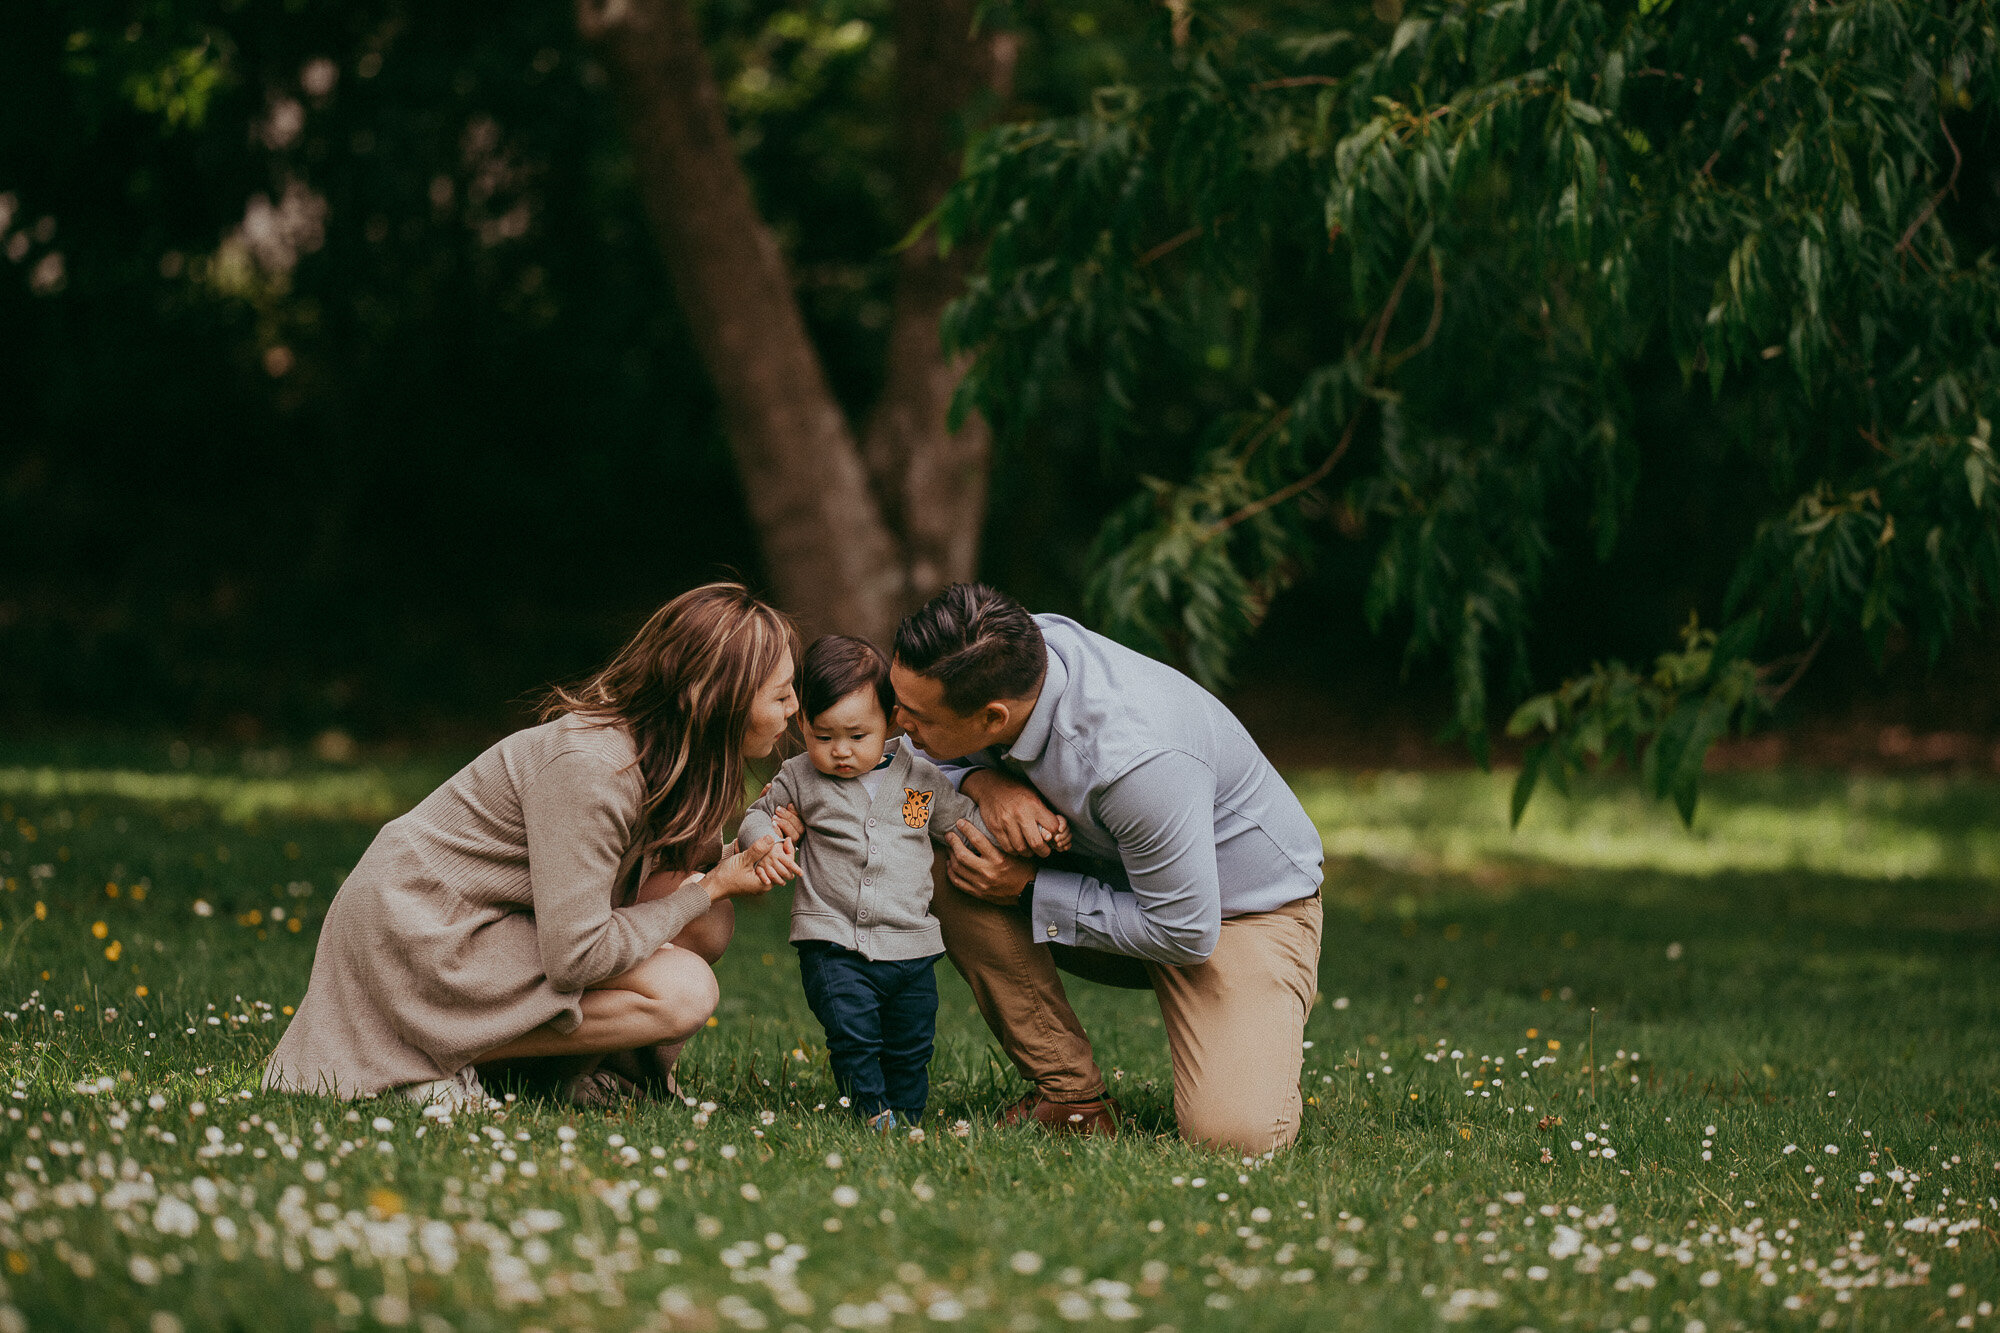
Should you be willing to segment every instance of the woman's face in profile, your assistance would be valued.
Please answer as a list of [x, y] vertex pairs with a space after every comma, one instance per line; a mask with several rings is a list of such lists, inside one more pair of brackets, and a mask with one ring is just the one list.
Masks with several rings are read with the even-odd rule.
[[798, 709], [793, 683], [795, 667], [791, 654], [787, 652], [774, 672], [759, 689], [752, 702], [743, 742], [743, 756], [748, 759], [763, 758], [771, 753]]

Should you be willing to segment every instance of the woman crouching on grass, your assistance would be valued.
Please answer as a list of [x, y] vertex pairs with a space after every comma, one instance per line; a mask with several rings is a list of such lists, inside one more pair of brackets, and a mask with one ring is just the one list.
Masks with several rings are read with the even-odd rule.
[[540, 724], [499, 741], [408, 813], [384, 825], [338, 892], [322, 927], [307, 994], [265, 1069], [265, 1087], [354, 1098], [398, 1089], [419, 1100], [478, 1105], [486, 1099], [478, 1072], [538, 1075], [573, 1100], [590, 1103], [637, 1090], [666, 1095], [680, 1045], [709, 1018], [719, 994], [711, 968], [734, 932], [733, 897], [768, 891], [756, 867], [768, 858], [781, 883], [797, 873], [791, 840], [765, 836], [749, 849], [721, 848], [721, 828], [743, 805], [746, 760], [770, 754], [797, 708], [793, 685], [796, 632], [779, 613], [731, 583], [694, 588], [660, 609], [606, 668], [578, 687], [551, 691]]

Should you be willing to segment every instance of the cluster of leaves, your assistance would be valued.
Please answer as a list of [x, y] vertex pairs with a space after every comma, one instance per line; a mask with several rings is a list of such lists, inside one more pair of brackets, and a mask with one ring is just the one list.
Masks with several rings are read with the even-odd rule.
[[1449, 660], [1458, 730], [1483, 758], [1493, 679], [1518, 699], [1532, 684], [1525, 642], [1552, 562], [1580, 549], [1608, 559], [1629, 525], [1649, 426], [1630, 386], [1649, 364], [1670, 364], [1685, 392], [1729, 405], [1746, 488], [1774, 500], [1736, 556], [1720, 639], [1692, 641], [1647, 677], [1614, 663], [1535, 701], [1515, 722], [1543, 740], [1521, 788], [1652, 737], [1647, 772], [1688, 813], [1706, 746], [1771, 694], [1749, 664], [1756, 654], [1827, 633], [1862, 633], [1878, 649], [1899, 626], [1933, 649], [2000, 595], [2000, 504], [1988, 423], [2000, 401], [2000, 273], [1956, 199], [1995, 173], [1960, 144], [2000, 132], [2000, 51], [1992, 3], [1923, 7], [1864, 0], [1709, 6], [1569, 0], [1423, 1], [1379, 24], [1360, 11], [1285, 26], [1197, 8], [1171, 78], [1105, 91], [1086, 114], [1000, 129], [986, 138], [936, 220], [945, 238], [986, 244], [984, 267], [947, 330], [975, 359], [961, 392], [1015, 441], [1033, 429], [1058, 383], [1089, 375], [1107, 440], [1148, 429], [1147, 395], [1177, 379], [1219, 385], [1229, 404], [1181, 477], [1152, 482], [1103, 530], [1093, 599], [1112, 632], [1184, 659], [1209, 682], [1332, 530], [1371, 542], [1370, 622], [1407, 626], [1407, 652]]

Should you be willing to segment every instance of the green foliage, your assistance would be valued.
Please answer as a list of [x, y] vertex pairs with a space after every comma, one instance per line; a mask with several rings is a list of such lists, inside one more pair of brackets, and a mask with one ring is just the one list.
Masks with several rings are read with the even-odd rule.
[[1682, 650], [1661, 654], [1651, 675], [1640, 675], [1619, 662], [1600, 665], [1554, 690], [1523, 701], [1506, 725], [1510, 737], [1545, 736], [1526, 747], [1510, 801], [1510, 819], [1517, 827], [1538, 782], [1546, 779], [1566, 796], [1583, 770], [1613, 756], [1636, 764], [1648, 788], [1658, 797], [1672, 799], [1686, 825], [1693, 825], [1704, 754], [1734, 726], [1747, 729], [1765, 704], [1757, 669], [1745, 656], [1757, 639], [1759, 617], [1752, 614], [1717, 635], [1691, 620], [1684, 630]]
[[1372, 624], [1400, 628], [1409, 654], [1450, 662], [1457, 730], [1482, 755], [1495, 679], [1518, 698], [1534, 680], [1526, 648], [1553, 562], [1610, 558], [1630, 524], [1641, 472], [1686, 444], [1660, 435], [1663, 401], [1634, 395], [1660, 365], [1726, 423], [1747, 497], [1769, 496], [1762, 522], [1739, 539], [1722, 640], [1670, 654], [1650, 677], [1615, 662], [1563, 687], [1523, 787], [1646, 740], [1651, 785], [1689, 811], [1707, 744], [1757, 711], [1749, 659], [1822, 634], [1914, 635], [1933, 652], [2000, 595], [2000, 503], [1988, 424], [2000, 402], [2000, 284], [1989, 217], [1954, 202], [2000, 179], [2000, 55], [1992, 4], [1916, 8], [1879, 1], [1728, 8], [1527, 0], [1474, 4], [1425, 0], [1385, 25], [1356, 10], [1261, 21], [1204, 8], [1170, 77], [1104, 91], [1085, 114], [999, 129], [984, 141], [936, 222], [947, 239], [986, 243], [984, 270], [953, 314], [947, 334], [976, 358], [961, 393], [1018, 443], [1055, 407], [1062, 385], [1084, 385], [1108, 448], [1147, 440], [1173, 406], [1225, 422], [1173, 477], [1151, 482], [1104, 532], [1091, 595], [1112, 632], [1181, 657], [1212, 683], [1277, 593], [1329, 539], [1365, 539], [1374, 565], [1365, 608]]

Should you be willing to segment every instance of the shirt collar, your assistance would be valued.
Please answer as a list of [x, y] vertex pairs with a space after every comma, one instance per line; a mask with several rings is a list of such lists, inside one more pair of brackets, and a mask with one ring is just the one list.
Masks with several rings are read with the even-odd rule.
[[1038, 761], [1044, 752], [1053, 730], [1055, 709], [1068, 680], [1067, 669], [1052, 647], [1046, 652], [1046, 668], [1039, 695], [1021, 734], [1007, 752], [1007, 758], [1025, 766]]

